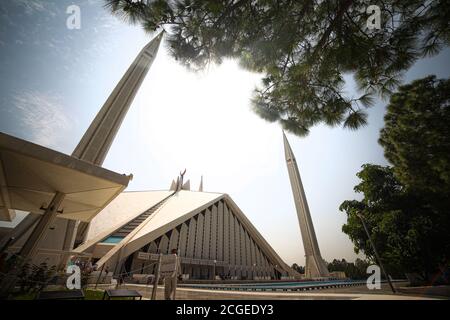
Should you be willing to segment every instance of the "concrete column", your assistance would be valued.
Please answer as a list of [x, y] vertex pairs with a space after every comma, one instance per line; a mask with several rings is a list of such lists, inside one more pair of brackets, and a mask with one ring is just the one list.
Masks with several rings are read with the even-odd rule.
[[179, 232], [177, 228], [174, 228], [172, 231], [170, 238], [169, 244], [169, 248], [168, 253], [171, 253], [173, 249], [179, 249]]
[[246, 265], [246, 243], [244, 229], [242, 225], [243, 224], [240, 224], [239, 229], [239, 233], [240, 233], [239, 237], [240, 237], [241, 258], [240, 265]]
[[235, 264], [237, 265], [241, 265], [241, 250], [240, 231], [240, 225], [238, 221], [237, 217], [235, 217], [235, 251], [236, 255]]
[[230, 212], [230, 221], [229, 225], [230, 231], [230, 260], [229, 264], [232, 265], [234, 265], [236, 260], [236, 256], [235, 237], [235, 216]]
[[230, 222], [229, 211], [227, 206], [224, 202], [224, 218], [223, 216], [224, 222], [224, 229], [223, 248], [223, 260], [229, 263], [229, 252], [230, 248], [229, 241], [229, 220]]
[[186, 257], [190, 258], [194, 258], [194, 249], [196, 233], [196, 220], [193, 216], [190, 221], [189, 228], [187, 243], [187, 246]]
[[183, 223], [181, 226], [179, 238], [179, 254], [181, 257], [185, 257], [186, 255], [187, 243], [187, 239], [189, 230], [187, 225], [185, 224], [187, 223]]
[[152, 241], [149, 246], [148, 252], [153, 253], [157, 253], [158, 251], [158, 247], [155, 242], [156, 241]]
[[204, 229], [202, 251], [202, 259], [204, 259], [208, 260], [209, 258], [210, 251], [211, 233], [211, 212], [207, 209], [204, 214]]
[[[261, 252], [259, 247], [256, 247], [256, 262], [258, 266], [259, 271], [261, 272], [262, 268], [263, 268], [262, 257]], [[258, 275], [261, 276], [261, 274]]]
[[219, 200], [218, 207], [218, 224], [217, 245], [217, 260], [222, 261], [224, 260], [223, 255], [223, 245], [224, 225], [223, 202]]
[[251, 259], [251, 253], [250, 238], [249, 233], [245, 231], [246, 249], [246, 265], [248, 266], [252, 266]]
[[163, 235], [161, 238], [158, 249], [159, 253], [166, 254], [168, 253], [169, 241], [169, 239], [167, 235]]
[[251, 260], [252, 270], [253, 277], [255, 277], [256, 267], [257, 267], [256, 258], [256, 251], [255, 244], [253, 240], [254, 239], [250, 239], [251, 256]]
[[217, 206], [213, 205], [211, 209], [211, 234], [210, 255], [210, 260], [218, 259], [217, 258], [217, 236], [218, 222], [217, 224], [218, 219], [217, 210]]
[[41, 219], [42, 215], [33, 213], [29, 213], [16, 227], [5, 235], [0, 242], [0, 247], [2, 251], [6, 250], [9, 246], [13, 246], [24, 234], [31, 230], [33, 230], [39, 220]]
[[56, 218], [59, 209], [66, 195], [58, 192], [57, 192], [40, 220], [30, 236], [21, 249], [19, 255], [26, 260], [27, 260], [33, 257], [39, 245], [39, 243], [44, 237], [48, 229], [53, 222]]
[[201, 212], [197, 217], [197, 226], [196, 233], [195, 248], [194, 257], [200, 259], [202, 258], [202, 253], [203, 237], [204, 229], [203, 231], [204, 223], [204, 216]]
[[4, 278], [1, 283], [0, 290], [0, 297], [5, 297], [14, 286], [18, 279], [17, 277], [21, 270], [22, 266], [33, 258], [38, 248], [40, 242], [44, 237], [49, 227], [55, 220], [61, 205], [65, 197], [65, 194], [57, 192], [48, 206], [42, 217], [39, 221], [28, 239], [22, 247], [18, 255], [20, 257], [13, 269]]

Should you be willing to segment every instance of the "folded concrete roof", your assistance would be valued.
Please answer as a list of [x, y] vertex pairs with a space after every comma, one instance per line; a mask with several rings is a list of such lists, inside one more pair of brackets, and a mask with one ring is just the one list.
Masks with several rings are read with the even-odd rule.
[[220, 200], [225, 201], [245, 228], [272, 261], [281, 268], [292, 275], [296, 274], [278, 255], [231, 198], [227, 194], [182, 190], [175, 193], [171, 191], [154, 191], [124, 192], [116, 198], [96, 216], [91, 223], [87, 240], [84, 244], [74, 250], [78, 252], [91, 252], [97, 244], [123, 226], [151, 208], [165, 200], [143, 223], [127, 236], [115, 245], [111, 249], [97, 264], [102, 264], [119, 254], [125, 257], [196, 215]]
[[56, 192], [63, 192], [66, 196], [61, 206], [62, 211], [57, 217], [88, 222], [112, 200], [124, 190], [128, 184], [131, 177], [114, 172], [67, 155], [0, 132], [0, 220], [10, 222], [13, 218], [13, 210], [21, 210], [36, 213], [44, 213], [44, 209], [51, 201]]

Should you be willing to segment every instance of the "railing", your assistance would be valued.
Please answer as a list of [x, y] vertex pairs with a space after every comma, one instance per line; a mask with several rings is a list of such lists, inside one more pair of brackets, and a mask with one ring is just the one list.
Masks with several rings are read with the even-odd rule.
[[[272, 291], [281, 292], [304, 291], [310, 291], [315, 290], [337, 288], [366, 285], [366, 280], [347, 280], [345, 281], [337, 281], [333, 282], [319, 281], [315, 283], [290, 282], [289, 285], [284, 286], [277, 281], [255, 284], [252, 285], [248, 283], [246, 284], [197, 284], [179, 284], [178, 286], [180, 287], [196, 289], [222, 290], [229, 291]], [[383, 280], [383, 283], [388, 281]]]
[[[209, 266], [224, 267], [231, 270], [250, 271], [260, 271], [258, 272], [266, 271], [270, 271], [274, 269], [271, 267], [266, 267], [243, 265], [232, 265], [225, 261], [213, 260], [207, 259], [189, 258], [185, 257], [181, 257], [181, 263], [184, 264], [205, 266]], [[157, 261], [160, 255], [156, 253], [138, 252], [137, 258], [142, 260], [153, 261]]]

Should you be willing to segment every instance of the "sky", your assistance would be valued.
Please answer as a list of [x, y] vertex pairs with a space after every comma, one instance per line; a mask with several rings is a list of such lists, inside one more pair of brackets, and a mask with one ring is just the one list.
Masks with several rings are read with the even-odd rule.
[[[259, 231], [286, 262], [304, 265], [304, 251], [284, 156], [282, 134], [279, 125], [263, 121], [251, 110], [250, 96], [262, 77], [239, 68], [235, 61], [227, 60], [219, 66], [213, 65], [199, 73], [191, 73], [171, 57], [163, 44], [124, 121], [103, 166], [119, 173], [134, 174], [127, 190], [167, 190], [172, 180], [184, 169], [193, 189], [197, 189], [203, 174], [205, 191], [229, 194]], [[155, 35], [145, 34], [141, 27], [125, 24], [106, 11], [101, 0], [1, 0], [0, 5], [0, 131], [68, 154], [72, 152], [92, 120], [137, 54]], [[321, 125], [314, 127], [308, 136], [301, 138], [287, 134], [298, 163], [321, 252], [324, 260], [343, 259], [353, 262], [356, 256], [351, 242], [341, 229], [347, 218], [338, 208], [343, 201], [362, 198], [352, 190], [358, 182], [356, 174], [364, 163], [387, 165], [382, 149], [377, 143], [387, 102], [380, 100], [369, 110], [368, 126], [355, 131]], [[440, 55], [419, 61], [406, 73], [405, 82], [432, 74], [444, 79], [450, 75], [450, 51], [446, 48]], [[70, 15], [65, 10], [74, 3], [81, 8], [81, 29], [69, 30], [66, 23]], [[347, 92], [357, 95], [352, 78], [348, 76]]]

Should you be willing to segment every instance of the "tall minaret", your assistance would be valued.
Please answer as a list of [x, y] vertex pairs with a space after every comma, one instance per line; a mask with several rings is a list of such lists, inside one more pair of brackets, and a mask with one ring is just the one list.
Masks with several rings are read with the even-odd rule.
[[203, 192], [203, 176], [202, 174], [201, 179], [199, 187], [199, 192]]
[[325, 277], [329, 275], [327, 268], [324, 261], [321, 256], [311, 217], [306, 197], [301, 180], [296, 160], [285, 134], [283, 132], [285, 155], [290, 180], [299, 222], [304, 248], [306, 261], [305, 264], [305, 277], [310, 278]]
[[[73, 152], [72, 156], [93, 164], [101, 166], [128, 110], [136, 94], [156, 56], [163, 36], [163, 31], [160, 34], [144, 47], [115, 88], [97, 115]], [[65, 194], [57, 192], [51, 202], [42, 218], [39, 220], [19, 253], [25, 260], [33, 258], [36, 253], [41, 239], [45, 236], [48, 229], [57, 217], [58, 209], [64, 199]], [[62, 251], [72, 251], [76, 235], [82, 237], [86, 230], [88, 224], [77, 221], [70, 220], [66, 222], [66, 227], [58, 228], [53, 235], [58, 240], [62, 235], [64, 239], [62, 246]], [[17, 282], [17, 277], [12, 272], [12, 277], [5, 277], [0, 288], [0, 295], [4, 295]], [[52, 243], [60, 249], [60, 242], [56, 240]], [[61, 264], [65, 263], [65, 258], [61, 259]]]
[[144, 47], [117, 85], [87, 130], [72, 154], [75, 157], [97, 165], [102, 165], [103, 162], [112, 143], [133, 100], [156, 56], [164, 33], [162, 32]]
[[[163, 35], [164, 31], [153, 39], [144, 47], [130, 66], [90, 125], [72, 154], [73, 156], [91, 163], [101, 166], [124, 119], [134, 98], [151, 66], [157, 54]], [[82, 240], [87, 230], [87, 223], [83, 223], [79, 226], [75, 221], [69, 221], [66, 231], [66, 239], [64, 243], [64, 250], [72, 250], [75, 241], [75, 237]]]

